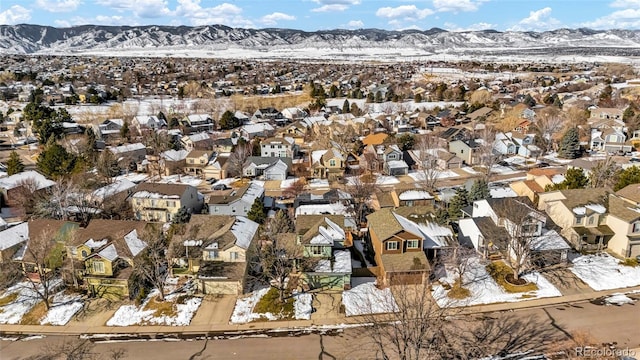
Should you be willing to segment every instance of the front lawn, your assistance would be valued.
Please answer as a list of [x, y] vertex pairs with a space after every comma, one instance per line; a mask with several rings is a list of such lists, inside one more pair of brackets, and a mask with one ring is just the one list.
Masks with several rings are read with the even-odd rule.
[[517, 285], [510, 283], [507, 279], [508, 276], [513, 276], [513, 271], [508, 265], [503, 262], [499, 261], [495, 261], [488, 265], [487, 266], [487, 271], [498, 284], [504, 288], [507, 292], [512, 293], [519, 293], [533, 291], [538, 290], [538, 286], [534, 283], [528, 282], [522, 285]]

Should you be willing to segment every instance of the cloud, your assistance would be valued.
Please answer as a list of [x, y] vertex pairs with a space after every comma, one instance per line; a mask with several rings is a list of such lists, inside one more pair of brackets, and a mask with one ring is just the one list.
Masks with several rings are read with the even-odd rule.
[[515, 25], [508, 29], [510, 31], [542, 31], [556, 29], [561, 27], [561, 22], [551, 16], [552, 9], [550, 7], [546, 7], [539, 10], [531, 11], [530, 12], [528, 17], [521, 20]]
[[5, 24], [9, 25], [27, 22], [31, 19], [31, 11], [19, 5], [14, 5], [3, 11], [0, 14], [0, 24]]
[[254, 27], [252, 22], [242, 16], [243, 9], [233, 4], [227, 3], [223, 3], [219, 5], [207, 8], [200, 6], [200, 0], [178, 0], [178, 5], [174, 13], [175, 16], [187, 18], [191, 24], [196, 26], [216, 24], [222, 24], [235, 27]]
[[452, 12], [456, 13], [461, 12], [470, 12], [477, 11], [480, 5], [488, 0], [433, 0], [433, 5], [436, 11], [441, 12]]
[[82, 2], [81, 0], [36, 0], [35, 5], [39, 8], [51, 12], [68, 12], [75, 11]]
[[383, 18], [394, 19], [402, 18], [407, 21], [415, 21], [419, 19], [423, 19], [428, 16], [434, 14], [434, 11], [430, 9], [419, 9], [414, 5], [402, 5], [394, 8], [390, 7], [385, 7], [379, 8], [376, 12], [376, 16]]
[[263, 24], [268, 25], [276, 25], [278, 21], [291, 21], [296, 20], [296, 17], [294, 16], [279, 12], [274, 12], [274, 13], [263, 16], [260, 20]]
[[362, 0], [314, 0], [312, 1], [322, 6], [310, 10], [313, 12], [342, 12], [346, 10], [351, 6], [360, 4]]
[[136, 17], [145, 18], [156, 18], [171, 15], [171, 13], [166, 0], [95, 0], [96, 4], [108, 7], [120, 12], [126, 12], [131, 11]]
[[58, 27], [65, 28], [71, 27], [72, 26], [70, 22], [66, 20], [61, 20], [57, 19], [59, 20], [54, 20], [54, 24]]
[[359, 20], [350, 20], [346, 25], [347, 28], [354, 29], [360, 29], [364, 27], [364, 25], [363, 21]]
[[140, 24], [134, 19], [125, 17], [118, 15], [108, 16], [102, 15], [98, 15], [91, 18], [87, 18], [79, 16], [72, 17], [70, 21], [64, 20], [55, 20], [56, 25], [63, 27], [69, 27], [74, 26], [91, 24], [102, 25], [109, 25], [113, 26], [118, 25], [130, 25], [135, 26]]
[[640, 9], [626, 9], [624, 10], [619, 10], [590, 22], [585, 22], [581, 24], [581, 26], [595, 29], [612, 29], [635, 28], [640, 27]]
[[614, 0], [610, 5], [611, 7], [618, 8], [640, 8], [640, 0]]
[[444, 24], [444, 28], [449, 31], [457, 32], [474, 31], [479, 31], [491, 29], [495, 29], [498, 25], [496, 24], [487, 23], [483, 22], [472, 24], [466, 27], [461, 27], [453, 23], [446, 22]]

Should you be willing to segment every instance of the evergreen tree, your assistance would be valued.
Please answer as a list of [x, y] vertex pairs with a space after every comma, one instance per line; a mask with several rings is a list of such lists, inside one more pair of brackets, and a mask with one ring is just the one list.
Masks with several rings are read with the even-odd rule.
[[632, 166], [622, 171], [620, 174], [617, 182], [614, 186], [614, 191], [617, 191], [631, 184], [636, 184], [640, 183], [640, 167], [636, 166]]
[[584, 189], [589, 184], [589, 180], [581, 168], [569, 168], [565, 174], [565, 179], [563, 182], [551, 185], [547, 185], [545, 188], [545, 191], [561, 190], [572, 189]]
[[220, 129], [227, 130], [232, 129], [240, 125], [238, 120], [235, 118], [234, 113], [229, 110], [228, 110], [223, 113], [221, 117], [220, 116], [219, 125]]
[[474, 181], [474, 182], [469, 193], [469, 201], [471, 202], [483, 199], [486, 199], [490, 198], [490, 192], [488, 184], [485, 179], [478, 179]]
[[461, 210], [465, 207], [469, 205], [469, 193], [465, 187], [460, 187], [456, 189], [456, 194], [451, 200], [449, 204], [448, 214], [450, 219], [456, 219], [460, 218], [461, 214]]
[[412, 150], [415, 144], [415, 137], [409, 133], [405, 133], [397, 138], [397, 141], [399, 146], [402, 151]]
[[342, 113], [345, 114], [349, 113], [350, 111], [350, 104], [348, 100], [346, 98], [345, 100], [342, 107]]
[[25, 167], [22, 161], [16, 151], [12, 151], [7, 162], [7, 172], [9, 176], [19, 173], [23, 171]]
[[383, 99], [381, 91], [376, 91], [374, 100], [376, 103], [382, 103], [383, 101]]
[[173, 223], [176, 224], [185, 224], [189, 222], [191, 215], [187, 210], [185, 207], [181, 207], [176, 214], [173, 219]]
[[73, 172], [76, 164], [76, 157], [70, 153], [62, 146], [56, 143], [51, 139], [50, 139], [42, 152], [39, 156], [36, 165], [37, 169], [46, 176], [53, 178], [60, 178]]
[[373, 103], [374, 101], [374, 94], [371, 92], [370, 91], [367, 95], [366, 100], [367, 103]]
[[259, 224], [263, 224], [266, 218], [266, 216], [263, 204], [260, 198], [256, 198], [253, 203], [251, 208], [247, 214], [247, 218]]
[[414, 97], [414, 102], [417, 103], [421, 103], [423, 101], [422, 96], [421, 94], [416, 94]]
[[558, 156], [562, 158], [569, 159], [574, 159], [579, 157], [580, 153], [579, 136], [577, 128], [573, 127], [567, 130], [563, 136], [561, 140], [559, 145]]
[[128, 139], [130, 135], [130, 130], [128, 121], [124, 121], [123, 125], [120, 129], [120, 134], [121, 138], [126, 139]]

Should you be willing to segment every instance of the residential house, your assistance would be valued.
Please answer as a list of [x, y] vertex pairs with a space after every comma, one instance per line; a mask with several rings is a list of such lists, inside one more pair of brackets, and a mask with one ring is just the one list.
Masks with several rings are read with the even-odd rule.
[[532, 203], [537, 204], [538, 200], [538, 194], [545, 192], [545, 188], [564, 181], [563, 169], [559, 168], [540, 168], [536, 169], [533, 169], [528, 172], [525, 179], [509, 183], [509, 187], [519, 196], [526, 196]]
[[278, 122], [286, 119], [281, 112], [276, 109], [272, 107], [266, 107], [268, 108], [257, 109], [253, 115], [252, 120], [259, 122]]
[[346, 248], [351, 246], [353, 241], [351, 231], [356, 227], [351, 219], [340, 215], [301, 215], [296, 220], [296, 240], [298, 245], [303, 247], [303, 256], [318, 259], [312, 271], [305, 272], [305, 283], [308, 288], [314, 290], [342, 290], [350, 288], [351, 269], [351, 253]]
[[288, 174], [291, 170], [292, 166], [291, 158], [250, 156], [247, 159], [243, 165], [243, 174], [247, 177], [259, 177], [265, 180], [286, 180]]
[[340, 180], [344, 175], [346, 163], [344, 155], [340, 151], [335, 148], [332, 148], [328, 150], [318, 150], [310, 152], [311, 160], [311, 177], [315, 178], [328, 179], [331, 181]]
[[213, 130], [214, 126], [214, 122], [212, 118], [207, 114], [193, 114], [186, 116], [182, 119], [182, 123], [184, 130], [185, 134], [189, 134], [201, 132], [208, 132]]
[[301, 120], [308, 115], [306, 112], [299, 108], [295, 107], [289, 107], [291, 108], [287, 108], [283, 109], [281, 113], [283, 117], [287, 119], [291, 122], [295, 122]]
[[461, 168], [463, 163], [463, 160], [445, 149], [438, 148], [436, 149], [429, 150], [423, 155], [420, 150], [409, 150], [405, 152], [406, 155], [404, 159], [412, 170], [419, 170], [428, 169], [435, 163], [437, 169], [443, 171], [445, 170]]
[[434, 205], [434, 196], [427, 191], [414, 189], [408, 189], [402, 190], [398, 189], [394, 189], [390, 193], [396, 207], [407, 206], [415, 206]]
[[516, 132], [509, 132], [505, 133], [499, 132], [496, 136], [494, 143], [494, 150], [499, 154], [507, 156], [519, 155], [525, 157], [535, 157], [539, 155], [541, 151], [534, 143], [535, 138], [535, 134], [524, 134]]
[[84, 228], [77, 229], [70, 241], [66, 242], [67, 255], [72, 261], [72, 267], [76, 270], [76, 274], [83, 282], [82, 286], [86, 288], [92, 296], [108, 298], [131, 298], [137, 293], [132, 279], [135, 258], [141, 255], [147, 246], [147, 242], [141, 238], [145, 233], [145, 227], [151, 226], [143, 222], [99, 219], [94, 219]]
[[129, 200], [131, 204], [132, 210], [137, 220], [161, 222], [171, 222], [180, 209], [183, 209], [190, 213], [198, 213], [202, 206], [202, 202], [196, 188], [190, 185], [182, 184], [143, 183], [138, 185], [137, 189], [131, 196]]
[[272, 137], [261, 141], [260, 145], [261, 147], [261, 157], [283, 157], [294, 158], [297, 152], [298, 147], [293, 139], [288, 137], [280, 138]]
[[479, 164], [481, 159], [479, 152], [481, 145], [481, 140], [454, 140], [449, 143], [449, 151], [464, 161], [465, 164], [470, 166]]
[[514, 257], [514, 261], [517, 261], [518, 254], [512, 250], [524, 245], [529, 247], [530, 256], [526, 259], [520, 259], [539, 266], [566, 263], [568, 256], [569, 246], [556, 230], [547, 228], [547, 218], [544, 213], [538, 211], [526, 197], [513, 198], [488, 199], [475, 201], [472, 206], [471, 217], [458, 220], [458, 238], [461, 244], [474, 248], [482, 257], [490, 259], [497, 259], [505, 257]]
[[580, 189], [553, 191], [539, 194], [538, 209], [544, 210], [547, 214], [561, 229], [560, 234], [570, 242], [577, 250], [596, 251], [605, 249], [609, 241], [615, 234], [606, 221], [608, 195], [606, 189]]
[[135, 116], [132, 121], [132, 126], [140, 133], [147, 131], [155, 131], [163, 128], [167, 128], [167, 124], [165, 120], [156, 116], [152, 115], [145, 115], [143, 116]]
[[122, 166], [128, 168], [133, 164], [137, 164], [144, 161], [147, 154], [147, 149], [145, 145], [141, 143], [135, 143], [131, 144], [126, 144], [118, 146], [110, 146], [106, 149], [111, 152]]
[[135, 189], [136, 184], [127, 179], [121, 179], [115, 181], [112, 183], [94, 190], [89, 196], [89, 201], [91, 205], [97, 208], [100, 208], [107, 203], [114, 204], [126, 202], [127, 197], [131, 195]]
[[403, 159], [403, 153], [397, 145], [390, 145], [384, 150], [383, 155], [383, 172], [387, 175], [393, 176], [404, 175], [408, 175], [408, 167], [407, 163]]
[[271, 136], [275, 133], [275, 128], [271, 124], [267, 122], [263, 122], [261, 123], [251, 123], [243, 125], [240, 129], [240, 135], [247, 140], [251, 140], [257, 137], [261, 137], [262, 138]]
[[212, 154], [212, 150], [191, 150], [185, 159], [185, 166], [183, 170], [185, 174], [205, 179], [205, 169], [209, 164]]
[[468, 128], [464, 126], [454, 126], [456, 127], [451, 127], [440, 133], [438, 136], [445, 141], [449, 143], [453, 141], [460, 140], [464, 140], [468, 139], [472, 136], [472, 132]]
[[4, 263], [12, 260], [17, 251], [23, 247], [29, 238], [29, 226], [28, 222], [24, 222], [6, 229], [0, 230], [0, 263]]
[[124, 119], [108, 119], [97, 125], [93, 127], [95, 133], [97, 137], [105, 141], [108, 141], [120, 138], [120, 131], [124, 124]]
[[228, 215], [247, 216], [247, 215], [256, 199], [262, 200], [264, 196], [264, 188], [256, 183], [252, 182], [250, 184], [238, 189], [221, 190], [213, 191], [208, 201], [209, 214], [216, 215]]
[[31, 193], [44, 192], [55, 185], [55, 181], [47, 179], [44, 175], [32, 170], [28, 170], [4, 178], [0, 178], [0, 193], [4, 199], [3, 203], [11, 207], [16, 207], [18, 208], [23, 206], [25, 191]]
[[448, 245], [440, 238], [428, 238], [425, 232], [429, 226], [421, 226], [405, 217], [397, 214], [391, 209], [385, 208], [368, 215], [367, 219], [369, 226], [368, 235], [375, 254], [379, 283], [383, 285], [400, 284], [420, 284], [425, 282], [431, 268], [424, 250], [428, 247], [434, 249]]
[[232, 138], [226, 137], [228, 138], [218, 138], [213, 141], [213, 150], [220, 154], [223, 153], [230, 153], [237, 142], [238, 138]]
[[592, 129], [590, 143], [590, 149], [593, 151], [603, 151], [609, 153], [616, 152], [625, 153], [633, 151], [634, 149], [631, 143], [626, 143], [626, 135], [620, 130], [612, 128], [608, 128], [603, 130], [596, 129]]
[[612, 108], [592, 108], [591, 111], [591, 118], [604, 119], [611, 119], [622, 120], [624, 111], [622, 109]]
[[620, 256], [627, 258], [640, 256], [640, 184], [631, 184], [615, 193], [609, 195], [608, 212], [606, 223], [615, 233], [608, 243], [608, 249]]
[[210, 135], [206, 132], [201, 132], [193, 134], [180, 137], [180, 142], [185, 150], [189, 151], [196, 150], [212, 150], [213, 146], [213, 140]]
[[205, 294], [225, 294], [238, 295], [243, 293], [248, 267], [248, 260], [251, 256], [259, 225], [243, 216], [215, 215], [205, 215], [197, 214], [192, 216], [186, 225], [184, 231], [172, 236], [172, 247], [185, 250], [178, 252], [179, 256], [175, 256], [171, 261], [171, 270], [174, 275], [190, 275], [196, 277], [200, 291]]

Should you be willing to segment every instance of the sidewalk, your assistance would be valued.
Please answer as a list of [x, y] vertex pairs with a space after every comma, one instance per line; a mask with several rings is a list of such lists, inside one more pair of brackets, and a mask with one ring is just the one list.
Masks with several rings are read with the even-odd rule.
[[[258, 322], [236, 325], [228, 323], [230, 314], [225, 313], [229, 306], [215, 306], [225, 304], [231, 301], [226, 296], [215, 300], [205, 301], [194, 317], [190, 326], [139, 326], [113, 327], [97, 324], [97, 321], [108, 318], [107, 314], [99, 314], [81, 322], [75, 320], [64, 326], [6, 325], [0, 326], [0, 335], [29, 335], [33, 334], [42, 335], [100, 335], [121, 336], [125, 337], [129, 335], [153, 338], [159, 335], [207, 336], [224, 335], [231, 335], [235, 333], [263, 333], [269, 331], [303, 330], [315, 327], [337, 328], [346, 325], [357, 325], [362, 319], [358, 317], [352, 317], [348, 318], [341, 315], [326, 313], [325, 317], [308, 320]], [[601, 291], [550, 298], [535, 299], [518, 302], [472, 306], [460, 309], [463, 315], [508, 311], [512, 311], [553, 306], [561, 304], [583, 302], [617, 293], [626, 293], [636, 290], [640, 291], [640, 286], [627, 288]]]

